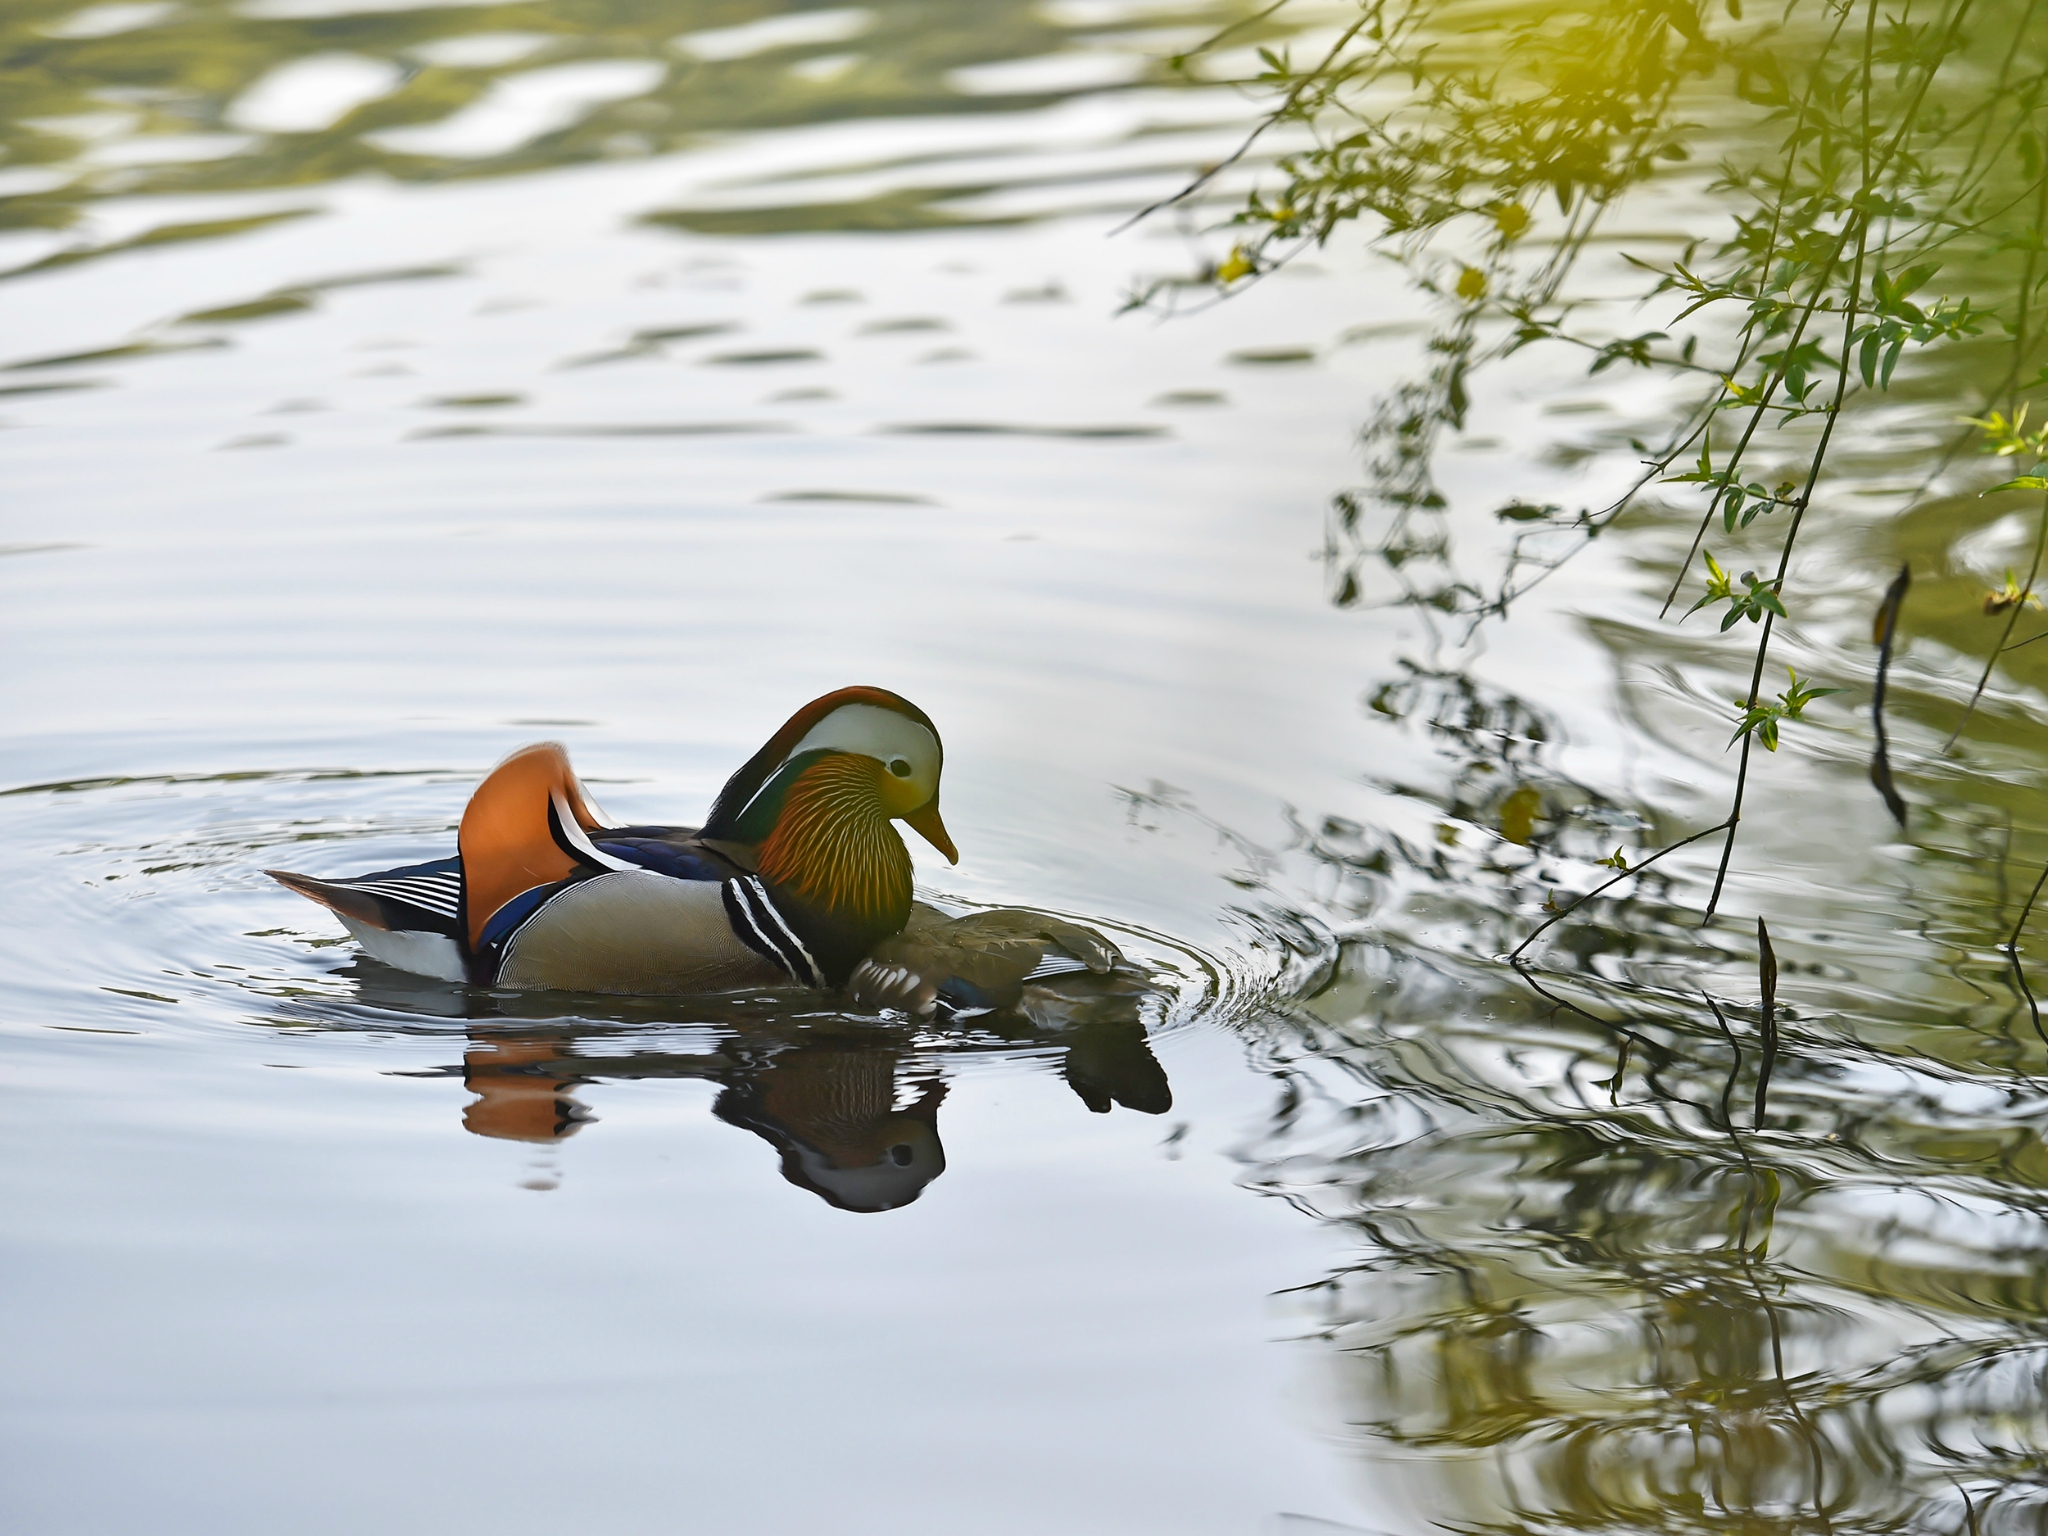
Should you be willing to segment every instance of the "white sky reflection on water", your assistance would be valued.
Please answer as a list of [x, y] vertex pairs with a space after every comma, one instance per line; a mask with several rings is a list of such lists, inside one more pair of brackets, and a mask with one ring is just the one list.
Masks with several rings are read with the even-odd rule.
[[[266, 864], [337, 874], [441, 853], [476, 776], [521, 742], [559, 736], [615, 816], [687, 822], [790, 709], [849, 681], [894, 687], [938, 720], [959, 869], [919, 856], [930, 888], [968, 900], [1041, 904], [1168, 936], [1259, 977], [1279, 964], [1242, 921], [1244, 850], [1198, 821], [1136, 815], [1122, 790], [1168, 785], [1214, 822], [1280, 844], [1292, 815], [1343, 814], [1428, 843], [1438, 812], [1385, 786], [1428, 776], [1429, 743], [1369, 727], [1359, 696], [1420, 633], [1411, 615], [1331, 608], [1317, 561], [1329, 493], [1355, 478], [1357, 421], [1416, 351], [1411, 303], [1391, 273], [1342, 250], [1196, 317], [1113, 316], [1133, 276], [1191, 264], [1171, 220], [1109, 240], [1121, 213], [1232, 146], [1245, 107], [1228, 92], [1136, 89], [981, 115], [884, 117], [711, 138], [689, 152], [498, 178], [398, 184], [373, 175], [232, 193], [110, 197], [37, 247], [104, 247], [172, 225], [300, 212], [250, 233], [107, 255], [0, 284], [0, 389], [1, 438], [0, 643], [31, 662], [0, 674], [5, 786], [130, 780], [0, 797], [0, 832], [16, 860], [0, 941], [0, 1061], [18, 1104], [4, 1125], [0, 1521], [10, 1531], [715, 1531], [1245, 1533], [1295, 1514], [1359, 1527], [1424, 1528], [1334, 1445], [1343, 1412], [1304, 1383], [1306, 1313], [1284, 1295], [1333, 1261], [1327, 1229], [1238, 1187], [1237, 1151], [1272, 1097], [1237, 1035], [1203, 1022], [1158, 1033], [1173, 1110], [1090, 1115], [1062, 1080], [1059, 1048], [963, 1053], [921, 1043], [902, 1068], [944, 1076], [946, 1173], [904, 1210], [854, 1217], [783, 1180], [768, 1142], [716, 1117], [718, 1032], [692, 1017], [472, 1021], [361, 968], [321, 914], [261, 876]], [[451, 155], [504, 153], [597, 101], [651, 88], [661, 63], [548, 63], [383, 143]], [[568, 1094], [593, 1120], [553, 1145], [466, 1133], [465, 1055], [534, 1044], [654, 1062], [593, 1071]], [[1588, 678], [1560, 707], [1566, 741], [1609, 741], [1606, 653], [1533, 603], [1499, 634], [1497, 676]], [[666, 211], [703, 221], [936, 188], [954, 215], [1016, 224], [871, 233], [709, 234], [644, 221]], [[374, 97], [373, 69], [326, 60], [299, 92], [259, 80], [234, 109], [249, 129], [309, 133]], [[1498, 447], [1445, 462], [1460, 502], [1491, 507], [1520, 489], [1514, 455], [1551, 435], [1535, 395], [1498, 406]], [[1119, 79], [1137, 55], [1112, 45], [988, 66], [987, 89], [1064, 89], [1069, 59]], [[866, 11], [795, 36], [754, 28], [695, 34], [688, 51], [725, 59], [864, 36]], [[502, 31], [416, 44], [411, 55], [452, 69], [523, 60], [546, 40]], [[1062, 25], [1145, 24], [1166, 8], [1069, 4]], [[263, 15], [340, 14], [349, 7], [265, 0]], [[1593, 552], [1578, 591], [1627, 582]]]
[[[1141, 93], [999, 117], [834, 124], [713, 144], [693, 155], [411, 188], [370, 180], [254, 194], [101, 202], [72, 242], [275, 209], [314, 212], [241, 237], [111, 256], [9, 284], [5, 384], [96, 386], [4, 397], [8, 546], [61, 546], [0, 561], [8, 646], [6, 782], [329, 767], [417, 777], [145, 784], [0, 799], [9, 845], [28, 861], [0, 958], [17, 1006], [0, 1026], [23, 1112], [8, 1119], [4, 1520], [11, 1531], [263, 1529], [416, 1530], [715, 1530], [1243, 1532], [1290, 1511], [1375, 1523], [1387, 1517], [1321, 1439], [1278, 1291], [1321, 1272], [1326, 1240], [1282, 1205], [1237, 1190], [1228, 1151], [1265, 1096], [1230, 1035], [1183, 1029], [1156, 1044], [1177, 1099], [1167, 1116], [1087, 1114], [1044, 1053], [941, 1060], [948, 1173], [903, 1211], [850, 1217], [781, 1180], [769, 1145], [712, 1117], [710, 1082], [601, 1080], [577, 1091], [594, 1121], [556, 1147], [465, 1135], [461, 1027], [371, 1010], [355, 1029], [308, 1029], [293, 1009], [345, 1006], [356, 991], [322, 916], [259, 875], [266, 862], [337, 872], [439, 849], [477, 773], [522, 740], [560, 735], [615, 815], [686, 820], [791, 707], [849, 680], [891, 685], [933, 712], [948, 742], [947, 812], [966, 859], [926, 874], [962, 897], [1033, 901], [1229, 945], [1228, 850], [1133, 826], [1115, 786], [1170, 781], [1215, 813], [1269, 828], [1290, 797], [1355, 793], [1347, 733], [1310, 745], [1290, 721], [1351, 716], [1359, 623], [1325, 608], [1312, 554], [1376, 360], [1350, 348], [1295, 369], [1245, 369], [1231, 355], [1399, 316], [1385, 284], [1303, 276], [1185, 324], [1110, 317], [1133, 272], [1186, 259], [1159, 233], [1106, 241], [1107, 217], [888, 235], [699, 236], [637, 223], [646, 211], [758, 199], [768, 177], [863, 166], [943, 144], [1008, 157], [998, 181], [1196, 159], [1197, 142], [1127, 150], [1136, 125], [1214, 122], [1218, 103]], [[135, 342], [163, 351], [47, 363]]]

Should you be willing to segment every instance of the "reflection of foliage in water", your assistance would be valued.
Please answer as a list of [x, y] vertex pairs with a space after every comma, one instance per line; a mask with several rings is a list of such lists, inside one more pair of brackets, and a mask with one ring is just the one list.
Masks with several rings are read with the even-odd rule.
[[[2039, 837], [2039, 726], [2022, 700], [1973, 716], [1970, 676], [1919, 668], [1889, 699], [1919, 750], [1913, 832], [1931, 881], [1895, 880], [1883, 915], [1829, 899], [1854, 850], [1759, 845], [1801, 866], [1764, 897], [1774, 926], [1800, 930], [1775, 1052], [1760, 1011], [1723, 1002], [1758, 956], [1738, 936], [1699, 928], [1694, 892], [1614, 850], [1595, 901], [1549, 932], [1544, 971], [1513, 974], [1495, 958], [1558, 913], [1545, 864], [1584, 888], [1602, 802], [1545, 772], [1541, 705], [1492, 698], [1438, 656], [1373, 695], [1382, 713], [1429, 731], [1451, 760], [1438, 785], [1394, 787], [1445, 817], [1440, 845], [1358, 829], [1297, 839], [1313, 868], [1275, 898], [1332, 897], [1331, 926], [1352, 935], [1337, 982], [1259, 1035], [1253, 1048], [1283, 1084], [1274, 1118], [1246, 1153], [1253, 1183], [1346, 1232], [1359, 1255], [1306, 1294], [1343, 1379], [1357, 1446], [1445, 1529], [1493, 1532], [2036, 1532], [2048, 1507], [2048, 1312], [2039, 1023], [1998, 940], [2022, 916]], [[2025, 475], [2041, 448], [2014, 419], [2043, 357], [2044, 31], [2031, 0], [1797, 5], [1745, 22], [1741, 8], [1623, 0], [1528, 5], [1364, 0], [1356, 28], [1306, 64], [1272, 56], [1261, 82], [1283, 98], [1273, 122], [1316, 137], [1235, 220], [1240, 242], [1211, 278], [1227, 291], [1358, 218], [1445, 313], [1418, 376], [1386, 393], [1366, 426], [1364, 485], [1336, 501], [1329, 554], [1336, 600], [1462, 618], [1466, 637], [1629, 507], [1700, 534], [1649, 568], [1674, 589], [1706, 548], [1709, 603], [1747, 655], [1603, 614], [1594, 629], [1628, 663], [1709, 672], [1742, 752], [1732, 835], [1753, 746], [1796, 714], [1761, 686], [1772, 634], [1798, 621], [1802, 657], [1847, 661], [1852, 605], [1866, 616], [1902, 559], [1916, 580], [1903, 629], [2038, 686], [2043, 658], [2010, 646], [2040, 564], [1988, 579], [1956, 550], [2015, 504], [1967, 495], [1984, 477], [1950, 474], [1970, 414]], [[1612, 431], [1592, 451], [1641, 461], [1612, 499], [1570, 514], [1540, 491], [1503, 506], [1489, 575], [1459, 571], [1437, 455], [1484, 416], [1480, 377], [1537, 344], [1581, 348], [1594, 375], [1641, 374], [1634, 443]], [[1602, 258], [1593, 235], [1625, 205], [1691, 242], [1630, 269]], [[1803, 522], [1806, 546], [1885, 574], [1856, 597], [1787, 583]], [[1927, 746], [1966, 730], [1977, 765], [1952, 767]], [[1650, 847], [1688, 830], [1659, 811], [1642, 817]], [[1829, 790], [1866, 795], [1851, 771], [1820, 774]], [[1821, 930], [1842, 917], [1863, 931], [1847, 945]], [[1869, 518], [1874, 491], [1897, 512], [1888, 527]], [[1614, 298], [1662, 305], [1648, 325]]]
[[1359, 947], [1339, 984], [1262, 1043], [1262, 1061], [1284, 1082], [1282, 1105], [1264, 1139], [1246, 1150], [1255, 1184], [1344, 1229], [1359, 1256], [1312, 1290], [1318, 1335], [1335, 1345], [1358, 1445], [1381, 1464], [1433, 1467], [1460, 1511], [1447, 1528], [1493, 1532], [2035, 1530], [2044, 1493], [2043, 1266], [2039, 1086], [1859, 1042], [1815, 1021], [1791, 1021], [1763, 1129], [1748, 1124], [1756, 1052], [1736, 1053], [1680, 999], [1618, 988], [1582, 1012], [1494, 988], [1457, 963]]
[[[698, 0], [650, 5], [634, 0], [513, 0], [489, 5], [354, 8], [344, 0], [193, 0], [177, 7], [81, 7], [70, 0], [16, 0], [0, 10], [0, 231], [69, 229], [93, 202], [112, 195], [204, 194], [304, 187], [370, 172], [407, 181], [504, 174], [671, 150], [714, 133], [872, 118], [1010, 110], [1072, 94], [1030, 82], [962, 90], [952, 70], [1112, 43], [1128, 26], [1013, 0], [883, 0], [869, 7], [788, 7], [769, 0]], [[933, 188], [820, 207], [676, 216], [731, 231], [804, 227], [906, 227], [971, 219], [944, 206], [967, 191], [939, 178]], [[140, 238], [148, 243], [232, 233], [239, 220], [170, 223]], [[249, 104], [284, 79], [303, 105], [281, 115]], [[1193, 0], [1147, 21], [1215, 20], [1230, 8]], [[475, 132], [435, 136], [470, 115]], [[57, 256], [60, 261], [96, 253], [87, 246]]]
[[[1225, 291], [1357, 221], [1446, 312], [1424, 375], [1385, 396], [1366, 428], [1366, 487], [1336, 500], [1331, 551], [1339, 602], [1359, 601], [1370, 565], [1391, 572], [1399, 602], [1484, 620], [1662, 482], [1705, 500], [1692, 552], [1705, 555], [1706, 607], [1756, 645], [1746, 693], [1731, 720], [1740, 760], [1709, 915], [1719, 901], [1756, 744], [1770, 751], [1818, 692], [1797, 679], [1775, 696], [1763, 684], [1773, 634], [1802, 601], [1788, 585], [1793, 551], [1810, 508], [1834, 518], [1840, 426], [1861, 412], [1874, 421], [1908, 348], [1956, 347], [1971, 371], [1938, 407], [1980, 414], [1992, 446], [2026, 465], [2048, 449], [2013, 422], [2042, 350], [2043, 229], [2048, 227], [2042, 39], [2033, 3], [1950, 0], [1894, 15], [1876, 3], [1796, 5], [1762, 21], [1687, 0], [1361, 0], [1354, 21], [1305, 64], [1268, 50], [1258, 83], [1280, 96], [1268, 122], [1311, 136], [1312, 146], [1281, 159], [1281, 184], [1252, 195], [1234, 221], [1243, 239], [1211, 277]], [[1676, 389], [1669, 410], [1629, 445], [1645, 467], [1615, 500], [1571, 515], [1536, 496], [1511, 502], [1497, 515], [1518, 530], [1490, 582], [1456, 574], [1434, 467], [1443, 436], [1466, 430], [1479, 371], [1536, 344], [1583, 349], [1592, 372], [1641, 369]], [[1681, 255], [1601, 267], [1592, 287], [1571, 285], [1602, 225], [1637, 203], [1686, 239]], [[1607, 320], [1617, 289], [1664, 312], [1663, 329], [1621, 330]], [[2041, 562], [2005, 583], [1998, 651], [2010, 640]], [[1759, 569], [1731, 576], [1701, 543], [1741, 546], [1770, 535]], [[2020, 475], [2014, 489], [2048, 490], [2048, 479]]]
[[1759, 1011], [1701, 997], [1703, 944], [1734, 973], [1742, 946], [1696, 929], [1668, 890], [1638, 890], [1601, 907], [1602, 921], [1566, 927], [1550, 973], [1523, 987], [1491, 959], [1514, 928], [1517, 891], [1551, 859], [1596, 848], [1603, 802], [1545, 765], [1547, 726], [1527, 705], [1455, 675], [1414, 674], [1365, 701], [1445, 753], [1451, 803], [1482, 825], [1527, 788], [1542, 804], [1524, 847], [1478, 838], [1428, 843], [1333, 820], [1298, 826], [1294, 850], [1253, 859], [1269, 896], [1351, 935], [1334, 981], [1246, 1033], [1255, 1064], [1279, 1085], [1272, 1116], [1242, 1149], [1249, 1183], [1340, 1231], [1353, 1255], [1296, 1299], [1333, 1358], [1354, 1449], [1443, 1529], [1490, 1533], [2035, 1531], [2048, 1493], [2047, 1172], [2039, 1132], [2048, 1101], [2028, 1066], [2041, 1048], [1999, 956], [1982, 952], [1954, 969], [1952, 986], [1873, 1002], [1863, 978], [1839, 963], [1792, 961], [1762, 1115]]

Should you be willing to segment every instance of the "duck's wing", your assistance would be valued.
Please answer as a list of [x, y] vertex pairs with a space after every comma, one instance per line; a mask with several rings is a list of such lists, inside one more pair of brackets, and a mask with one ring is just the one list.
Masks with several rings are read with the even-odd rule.
[[754, 872], [751, 866], [704, 842], [694, 827], [648, 825], [601, 829], [590, 834], [597, 850], [628, 860], [651, 871], [686, 880], [721, 881]]
[[283, 870], [266, 871], [283, 884], [354, 921], [387, 931], [432, 930], [478, 948], [485, 925], [505, 904], [529, 890], [563, 881], [580, 869], [637, 868], [636, 859], [600, 850], [590, 841], [592, 832], [604, 833], [601, 817], [572, 770], [566, 751], [558, 743], [542, 743], [519, 750], [492, 771], [473, 794], [460, 823], [457, 857], [332, 881]]
[[567, 751], [552, 741], [520, 749], [494, 769], [473, 794], [461, 820], [458, 843], [466, 892], [464, 919], [470, 949], [482, 949], [485, 928], [500, 909], [526, 892], [565, 881], [580, 870], [639, 868], [635, 860], [601, 850], [592, 839], [607, 834], [600, 817], [571, 768]]
[[441, 979], [491, 979], [510, 937], [565, 887], [608, 872], [647, 872], [684, 881], [729, 885], [748, 874], [745, 866], [702, 842], [694, 828], [663, 826], [608, 827], [558, 744], [544, 743], [523, 749], [498, 766], [476, 789], [462, 818], [457, 857], [342, 879], [325, 879], [283, 870], [268, 871], [289, 888], [332, 909], [374, 958]]
[[853, 973], [848, 987], [857, 1006], [902, 1009], [920, 1017], [960, 1017], [1016, 1008], [1028, 986], [1062, 976], [1088, 972], [1103, 976], [1127, 964], [1115, 945], [1094, 930], [1043, 914], [1000, 908], [959, 918], [914, 921], [904, 931], [881, 943]]

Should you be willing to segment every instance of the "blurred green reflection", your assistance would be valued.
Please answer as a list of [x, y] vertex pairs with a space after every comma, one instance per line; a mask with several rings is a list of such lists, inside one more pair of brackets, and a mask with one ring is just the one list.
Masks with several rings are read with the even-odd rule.
[[[881, 0], [874, 5], [787, 7], [768, 0], [529, 0], [525, 3], [394, 6], [386, 0], [194, 0], [181, 4], [71, 4], [58, 0], [21, 0], [0, 10], [0, 231], [66, 230], [99, 198], [305, 188], [369, 173], [411, 182], [509, 173], [666, 152], [720, 133], [874, 118], [1013, 111], [1102, 86], [1175, 82], [1160, 58], [1176, 27], [1211, 25], [1251, 11], [1237, 0], [1175, 7], [1015, 0]], [[894, 228], [960, 221], [940, 205], [974, 188], [936, 187], [927, 192], [892, 191], [820, 209], [673, 216], [682, 223], [730, 232], [792, 228]], [[161, 227], [113, 245], [88, 243], [14, 267], [18, 271], [141, 244], [233, 233], [234, 220]]]

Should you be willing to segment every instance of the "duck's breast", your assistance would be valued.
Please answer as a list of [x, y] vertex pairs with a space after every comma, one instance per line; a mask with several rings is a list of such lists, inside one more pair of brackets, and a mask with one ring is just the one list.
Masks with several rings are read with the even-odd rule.
[[510, 988], [546, 988], [643, 995], [681, 994], [787, 983], [787, 977], [766, 958], [742, 944], [731, 929], [718, 881], [681, 879], [637, 869], [608, 872], [569, 886], [544, 904], [507, 943], [495, 981]]

